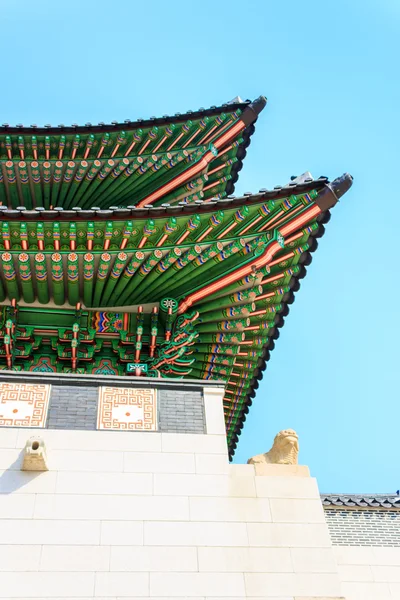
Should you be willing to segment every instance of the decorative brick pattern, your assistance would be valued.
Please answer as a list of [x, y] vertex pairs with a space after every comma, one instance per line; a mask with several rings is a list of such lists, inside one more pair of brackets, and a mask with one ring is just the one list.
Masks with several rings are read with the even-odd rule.
[[333, 546], [379, 546], [400, 547], [400, 511], [388, 510], [339, 510], [325, 509], [325, 515], [332, 541]]
[[50, 405], [48, 413], [47, 427], [51, 429], [92, 430], [96, 430], [98, 395], [98, 388], [94, 387], [78, 386], [58, 386], [52, 385]]
[[[110, 377], [89, 378], [81, 381], [72, 374], [54, 377], [40, 376], [31, 373], [23, 374], [16, 373], [13, 378], [17, 379], [18, 383], [11, 382], [11, 378], [0, 385], [5, 389], [16, 385], [25, 386], [32, 386], [37, 389], [47, 387], [51, 389], [48, 399], [48, 410], [40, 426], [51, 429], [70, 430], [96, 430], [98, 426], [99, 387], [107, 383]], [[188, 385], [183, 382], [178, 381], [172, 386], [169, 382], [155, 383], [154, 387], [157, 395], [157, 405], [154, 411], [158, 430], [164, 432], [197, 434], [210, 433], [208, 429], [209, 425], [206, 421], [206, 413], [210, 418], [209, 409], [205, 407], [206, 401], [202, 386]], [[123, 389], [136, 390], [133, 379], [125, 378], [129, 381], [123, 381], [120, 389], [118, 381], [111, 381], [112, 387], [121, 390], [123, 396]], [[128, 430], [137, 430], [137, 428], [129, 428]], [[33, 428], [39, 425], [30, 424]], [[122, 426], [116, 429], [124, 430]], [[32, 379], [38, 383], [31, 383]], [[50, 380], [51, 386], [46, 384]], [[145, 427], [149, 431], [155, 430]], [[122, 404], [121, 409], [126, 407]]]
[[155, 431], [157, 428], [157, 417], [156, 390], [152, 389], [120, 388], [118, 387], [99, 387], [98, 429], [115, 430], [138, 430]]
[[5, 427], [31, 427], [44, 428], [47, 414], [50, 391], [50, 385], [22, 383], [0, 383], [0, 426]]
[[159, 390], [159, 431], [178, 433], [205, 433], [205, 423], [203, 393], [199, 391], [179, 390]]

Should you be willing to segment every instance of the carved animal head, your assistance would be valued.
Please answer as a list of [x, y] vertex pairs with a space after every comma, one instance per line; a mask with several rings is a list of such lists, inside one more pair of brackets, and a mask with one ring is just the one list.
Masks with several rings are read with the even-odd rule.
[[292, 429], [287, 429], [281, 431], [275, 436], [273, 446], [271, 450], [275, 453], [279, 453], [280, 456], [286, 456], [291, 457], [297, 461], [297, 457], [299, 450], [298, 434]]
[[254, 456], [248, 460], [248, 464], [279, 464], [294, 465], [298, 464], [298, 456], [299, 446], [297, 433], [291, 429], [281, 430], [275, 437], [272, 447], [268, 452]]
[[298, 443], [298, 436], [296, 432], [292, 429], [286, 429], [281, 431], [275, 436], [274, 440], [274, 444], [281, 448], [288, 445], [295, 446], [298, 451], [299, 446]]

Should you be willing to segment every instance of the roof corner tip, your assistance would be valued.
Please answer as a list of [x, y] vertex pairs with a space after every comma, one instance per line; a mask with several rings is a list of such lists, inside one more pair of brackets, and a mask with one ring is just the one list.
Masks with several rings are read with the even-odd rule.
[[251, 104], [251, 105], [253, 109], [256, 113], [258, 115], [265, 107], [267, 103], [267, 99], [264, 95], [260, 95], [259, 97], [254, 100]]
[[334, 193], [337, 198], [338, 199], [344, 195], [352, 186], [353, 182], [353, 178], [351, 174], [345, 172], [342, 176], [332, 181], [331, 186]]
[[347, 191], [349, 190], [353, 183], [353, 177], [348, 173], [344, 173], [342, 176], [337, 178], [330, 183], [327, 183], [319, 193], [316, 202], [323, 212], [332, 208]]
[[246, 126], [251, 124], [255, 122], [258, 118], [258, 117], [261, 112], [266, 106], [267, 100], [264, 96], [260, 96], [249, 104], [248, 104], [241, 116], [242, 121], [246, 124]]

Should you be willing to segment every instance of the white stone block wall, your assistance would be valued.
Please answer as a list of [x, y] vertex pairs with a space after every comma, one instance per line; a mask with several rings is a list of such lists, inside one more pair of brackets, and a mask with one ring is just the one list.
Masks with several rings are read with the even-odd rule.
[[400, 600], [400, 547], [394, 547], [336, 546], [334, 550], [342, 585], [346, 600]]
[[214, 600], [262, 599], [277, 600], [338, 599], [341, 595], [339, 577], [315, 478], [286, 475], [285, 467], [275, 476], [256, 476], [252, 465], [229, 465], [222, 412], [221, 389], [208, 389], [205, 393], [207, 434], [197, 434], [51, 430], [34, 431], [46, 441], [49, 472], [21, 472], [22, 449], [33, 430], [0, 428], [0, 598], [18, 599], [117, 600], [139, 598]]

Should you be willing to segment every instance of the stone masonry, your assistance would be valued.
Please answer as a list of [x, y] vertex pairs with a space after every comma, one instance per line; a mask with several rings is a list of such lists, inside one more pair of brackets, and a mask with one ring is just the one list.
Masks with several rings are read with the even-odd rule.
[[[0, 598], [23, 600], [30, 598], [45, 600], [130, 600], [134, 599], [253, 600], [336, 600], [342, 596], [337, 568], [316, 482], [306, 471], [289, 465], [265, 465], [273, 469], [259, 476], [253, 465], [229, 465], [222, 405], [223, 387], [205, 385], [201, 391], [200, 382], [185, 391], [203, 399], [206, 433], [106, 431], [59, 429], [0, 428]], [[46, 446], [48, 472], [21, 471], [25, 445], [33, 430]], [[55, 386], [60, 383], [53, 377], [51, 384]]]

